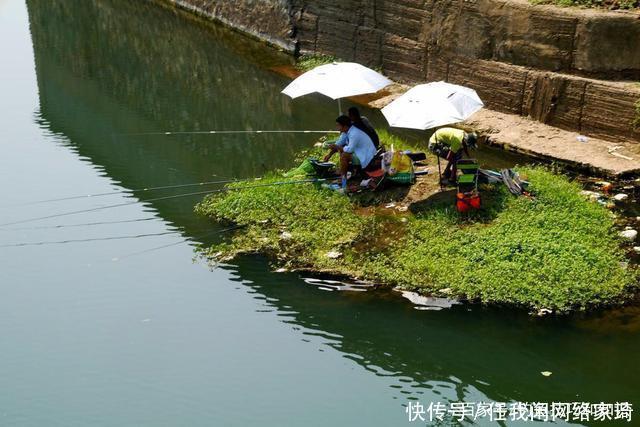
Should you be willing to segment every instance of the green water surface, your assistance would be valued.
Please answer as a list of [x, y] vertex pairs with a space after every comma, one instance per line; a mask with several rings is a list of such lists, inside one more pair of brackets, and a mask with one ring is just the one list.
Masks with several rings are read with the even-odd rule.
[[[220, 227], [194, 215], [193, 206], [202, 196], [155, 200], [164, 196], [203, 190], [199, 187], [137, 192], [129, 190], [194, 182], [257, 177], [267, 170], [290, 167], [296, 151], [315, 142], [315, 134], [215, 135], [139, 135], [146, 132], [207, 130], [332, 129], [337, 105], [325, 97], [311, 96], [292, 101], [279, 93], [288, 81], [272, 68], [291, 64], [291, 58], [243, 36], [149, 2], [115, 0], [0, 0], [0, 224], [15, 223], [28, 219], [119, 204], [123, 206], [0, 227], [0, 426], [411, 426], [405, 414], [406, 402], [552, 401], [629, 402], [640, 405], [640, 311], [637, 307], [558, 319], [538, 319], [518, 310], [461, 305], [438, 311], [420, 309], [394, 291], [340, 291], [296, 273], [272, 273], [267, 260], [251, 256], [212, 269], [195, 257], [194, 247], [220, 238]], [[480, 157], [492, 166], [510, 165], [521, 159], [484, 149]], [[115, 191], [119, 194], [34, 204], [38, 200]], [[379, 127], [385, 124], [378, 112], [364, 111]], [[14, 245], [86, 239], [91, 241], [18, 246]], [[486, 420], [462, 424], [498, 425]]]

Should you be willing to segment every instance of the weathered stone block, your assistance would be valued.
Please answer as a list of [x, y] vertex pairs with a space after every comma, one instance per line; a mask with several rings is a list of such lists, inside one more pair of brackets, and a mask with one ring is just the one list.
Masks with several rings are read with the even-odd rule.
[[586, 133], [596, 136], [609, 138], [614, 134], [640, 143], [640, 132], [634, 130], [632, 125], [635, 118], [635, 104], [640, 98], [640, 88], [635, 84], [592, 82], [588, 84], [586, 88], [582, 117], [582, 130]]
[[357, 26], [348, 22], [328, 19], [321, 17], [318, 21], [318, 30], [316, 42], [317, 51], [325, 53], [332, 53], [346, 60], [352, 60], [355, 52], [355, 42]]
[[366, 65], [376, 67], [382, 65], [382, 47], [383, 33], [379, 30], [366, 27], [360, 27], [357, 32], [356, 41], [355, 61]]
[[640, 17], [631, 14], [618, 16], [614, 19], [608, 14], [591, 16], [578, 22], [575, 42], [573, 67], [578, 70], [594, 73], [615, 73], [621, 76], [638, 79], [640, 75]]
[[517, 67], [493, 61], [475, 61], [462, 58], [458, 58], [451, 61], [449, 66], [448, 81], [452, 83], [467, 86], [475, 89], [485, 104], [500, 111], [518, 114], [522, 113], [523, 94], [528, 71], [522, 67]]
[[581, 126], [582, 106], [587, 80], [553, 73], [537, 72], [529, 72], [528, 91], [524, 97], [523, 114], [545, 123], [562, 128], [580, 130]]
[[425, 10], [421, 4], [423, 2], [382, 1], [378, 1], [376, 10], [377, 26], [386, 32], [392, 33], [395, 35], [417, 41], [422, 38], [424, 21], [427, 15]]
[[318, 16], [312, 13], [300, 11], [299, 15], [300, 15], [296, 22], [296, 29], [299, 46], [299, 50], [305, 52], [315, 52], [317, 48], [316, 45], [316, 41], [318, 29]]
[[408, 78], [416, 80], [423, 78], [425, 71], [425, 61], [426, 53], [423, 45], [412, 40], [385, 33], [384, 35], [382, 49], [382, 63], [384, 70], [392, 76], [398, 79], [404, 79]]
[[426, 64], [426, 81], [448, 81], [449, 63], [448, 59], [440, 55], [434, 55], [429, 52]]

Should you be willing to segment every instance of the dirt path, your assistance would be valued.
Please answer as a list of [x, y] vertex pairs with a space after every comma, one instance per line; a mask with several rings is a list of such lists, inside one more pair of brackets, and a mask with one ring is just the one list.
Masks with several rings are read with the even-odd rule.
[[576, 168], [589, 170], [593, 173], [617, 177], [632, 175], [640, 172], [640, 145], [626, 142], [616, 143], [595, 138], [586, 137], [577, 133], [549, 126], [524, 117], [501, 113], [485, 109], [477, 113], [469, 120], [465, 122], [463, 126], [472, 128], [488, 136], [488, 143], [536, 157], [555, 160]]

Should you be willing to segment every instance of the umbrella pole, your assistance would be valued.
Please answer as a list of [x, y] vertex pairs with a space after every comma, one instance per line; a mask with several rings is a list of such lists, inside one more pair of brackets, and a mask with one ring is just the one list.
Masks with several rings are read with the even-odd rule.
[[437, 155], [436, 154], [438, 164], [439, 180], [440, 189], [443, 190], [442, 178], [441, 171], [440, 157]]

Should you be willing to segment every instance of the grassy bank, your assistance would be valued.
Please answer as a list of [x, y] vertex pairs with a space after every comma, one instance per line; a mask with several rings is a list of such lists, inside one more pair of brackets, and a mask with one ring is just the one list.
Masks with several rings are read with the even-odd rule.
[[[208, 197], [196, 207], [197, 212], [223, 222], [240, 224], [246, 226], [226, 242], [211, 248], [208, 254], [220, 257], [232, 257], [241, 253], [263, 253], [269, 255], [280, 265], [290, 268], [332, 272], [431, 294], [449, 296], [486, 303], [512, 304], [529, 308], [547, 308], [561, 312], [622, 302], [636, 281], [636, 273], [623, 266], [624, 256], [613, 228], [613, 220], [607, 209], [580, 196], [580, 186], [542, 168], [524, 168], [519, 171], [530, 180], [536, 198], [512, 197], [502, 186], [486, 187], [483, 193], [484, 209], [473, 216], [464, 218], [454, 211], [450, 193], [440, 193], [411, 205], [408, 213], [373, 207], [364, 208], [352, 199], [312, 183], [241, 189]], [[265, 176], [263, 183], [284, 181], [280, 174]], [[231, 185], [240, 189], [244, 183]]]
[[[335, 62], [345, 62], [345, 61], [335, 56], [329, 55], [301, 55], [296, 62], [296, 69], [303, 72], [309, 71], [319, 66]], [[373, 69], [379, 72], [383, 72], [379, 67], [373, 67]]]
[[327, 64], [338, 61], [340, 60], [337, 57], [329, 55], [303, 55], [297, 60], [296, 64], [296, 68], [300, 71], [306, 72], [318, 66]]
[[640, 0], [529, 0], [534, 4], [553, 4], [566, 7], [572, 6], [592, 8], [621, 9], [633, 9], [640, 8]]

